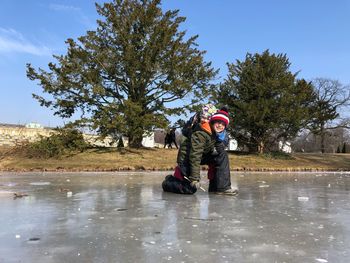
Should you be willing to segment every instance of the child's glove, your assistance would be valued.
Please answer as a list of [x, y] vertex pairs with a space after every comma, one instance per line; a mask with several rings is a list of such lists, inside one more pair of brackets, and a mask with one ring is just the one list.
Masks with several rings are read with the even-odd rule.
[[193, 181], [190, 183], [191, 187], [193, 187], [197, 189], [200, 189], [201, 187], [201, 185], [199, 181]]
[[226, 147], [223, 142], [219, 142], [218, 144], [218, 141], [215, 145], [214, 152], [216, 152], [216, 155], [224, 151], [225, 151], [225, 147]]

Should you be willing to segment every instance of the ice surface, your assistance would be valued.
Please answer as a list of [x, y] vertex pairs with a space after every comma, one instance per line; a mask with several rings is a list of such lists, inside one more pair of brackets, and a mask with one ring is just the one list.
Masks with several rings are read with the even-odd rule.
[[[347, 174], [323, 173], [318, 176], [314, 174], [246, 173], [232, 173], [232, 184], [239, 188], [239, 194], [236, 198], [214, 195], [199, 191], [194, 195], [180, 195], [162, 192], [161, 183], [167, 173], [143, 173], [91, 173], [75, 174], [53, 173], [37, 174], [33, 173], [17, 175], [7, 173], [0, 176], [0, 262], [202, 262], [348, 262], [349, 255], [350, 217], [350, 178]], [[28, 197], [13, 199], [13, 193], [27, 193]], [[204, 173], [202, 183], [208, 183]]]

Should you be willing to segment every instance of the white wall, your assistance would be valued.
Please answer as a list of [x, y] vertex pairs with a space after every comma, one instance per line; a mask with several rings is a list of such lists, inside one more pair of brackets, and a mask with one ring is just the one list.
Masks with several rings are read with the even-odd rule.
[[238, 144], [236, 140], [232, 138], [230, 138], [229, 141], [228, 150], [233, 151], [237, 150], [238, 146]]
[[286, 153], [290, 153], [292, 152], [291, 143], [289, 142], [285, 142], [279, 141], [279, 150]]
[[153, 131], [150, 135], [146, 136], [146, 135], [143, 137], [142, 144], [144, 147], [152, 148], [155, 147], [154, 136], [154, 134]]

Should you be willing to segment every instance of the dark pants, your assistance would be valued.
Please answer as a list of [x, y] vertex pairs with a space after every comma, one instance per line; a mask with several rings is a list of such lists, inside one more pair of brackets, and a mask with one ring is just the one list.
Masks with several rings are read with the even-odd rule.
[[208, 156], [207, 159], [202, 160], [202, 164], [208, 164], [209, 168], [208, 172], [209, 186], [208, 192], [222, 192], [226, 190], [231, 188], [230, 172], [230, 168], [228, 155], [226, 151], [225, 151], [223, 147], [216, 147], [217, 153]]
[[181, 194], [194, 194], [197, 190], [196, 188], [191, 186], [189, 181], [185, 180], [186, 179], [181, 180], [172, 175], [167, 175], [164, 180], [162, 184], [162, 187], [165, 192], [169, 192]]
[[[202, 156], [201, 165], [208, 165], [209, 167], [208, 173], [209, 185], [208, 192], [222, 192], [226, 190], [231, 188], [230, 172], [230, 168], [228, 155], [226, 151], [225, 152], [224, 147], [221, 143], [215, 146], [215, 152], [207, 155]], [[174, 175], [168, 175], [165, 179], [162, 184], [163, 189], [165, 192], [169, 192], [185, 194], [192, 194], [196, 192], [196, 188], [191, 187], [189, 181], [184, 178], [184, 176], [188, 177], [189, 171], [189, 166], [188, 162], [184, 162], [179, 164], [175, 171]]]
[[165, 149], [167, 145], [169, 147], [167, 148], [172, 148], [172, 147], [173, 142], [175, 146], [178, 150], [178, 146], [175, 139], [171, 139], [167, 140], [166, 138], [164, 145], [164, 147]]

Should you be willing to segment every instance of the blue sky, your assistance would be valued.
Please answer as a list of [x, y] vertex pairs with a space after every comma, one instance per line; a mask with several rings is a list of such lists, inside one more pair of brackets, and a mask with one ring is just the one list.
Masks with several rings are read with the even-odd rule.
[[[199, 49], [207, 51], [206, 61], [212, 61], [215, 68], [219, 68], [221, 81], [227, 73], [226, 62], [233, 62], [237, 59], [243, 60], [247, 52], [260, 53], [267, 49], [274, 53], [286, 53], [292, 64], [291, 68], [293, 72], [300, 71], [299, 77], [310, 80], [316, 77], [323, 77], [338, 80], [343, 84], [350, 84], [350, 0], [291, 0], [287, 1], [275, 0], [163, 0], [162, 5], [164, 10], [173, 9], [180, 9], [180, 15], [188, 17], [181, 29], [186, 29], [189, 36], [198, 34]], [[46, 68], [49, 62], [54, 61], [52, 54], [65, 54], [66, 50], [65, 40], [83, 35], [86, 31], [95, 29], [97, 16], [93, 0], [0, 0], [0, 123], [25, 124], [31, 122], [37, 122], [47, 126], [63, 125], [63, 120], [54, 116], [50, 110], [42, 107], [32, 98], [31, 93], [41, 93], [41, 87], [26, 78], [25, 67], [26, 63], [30, 63], [36, 68]]]

